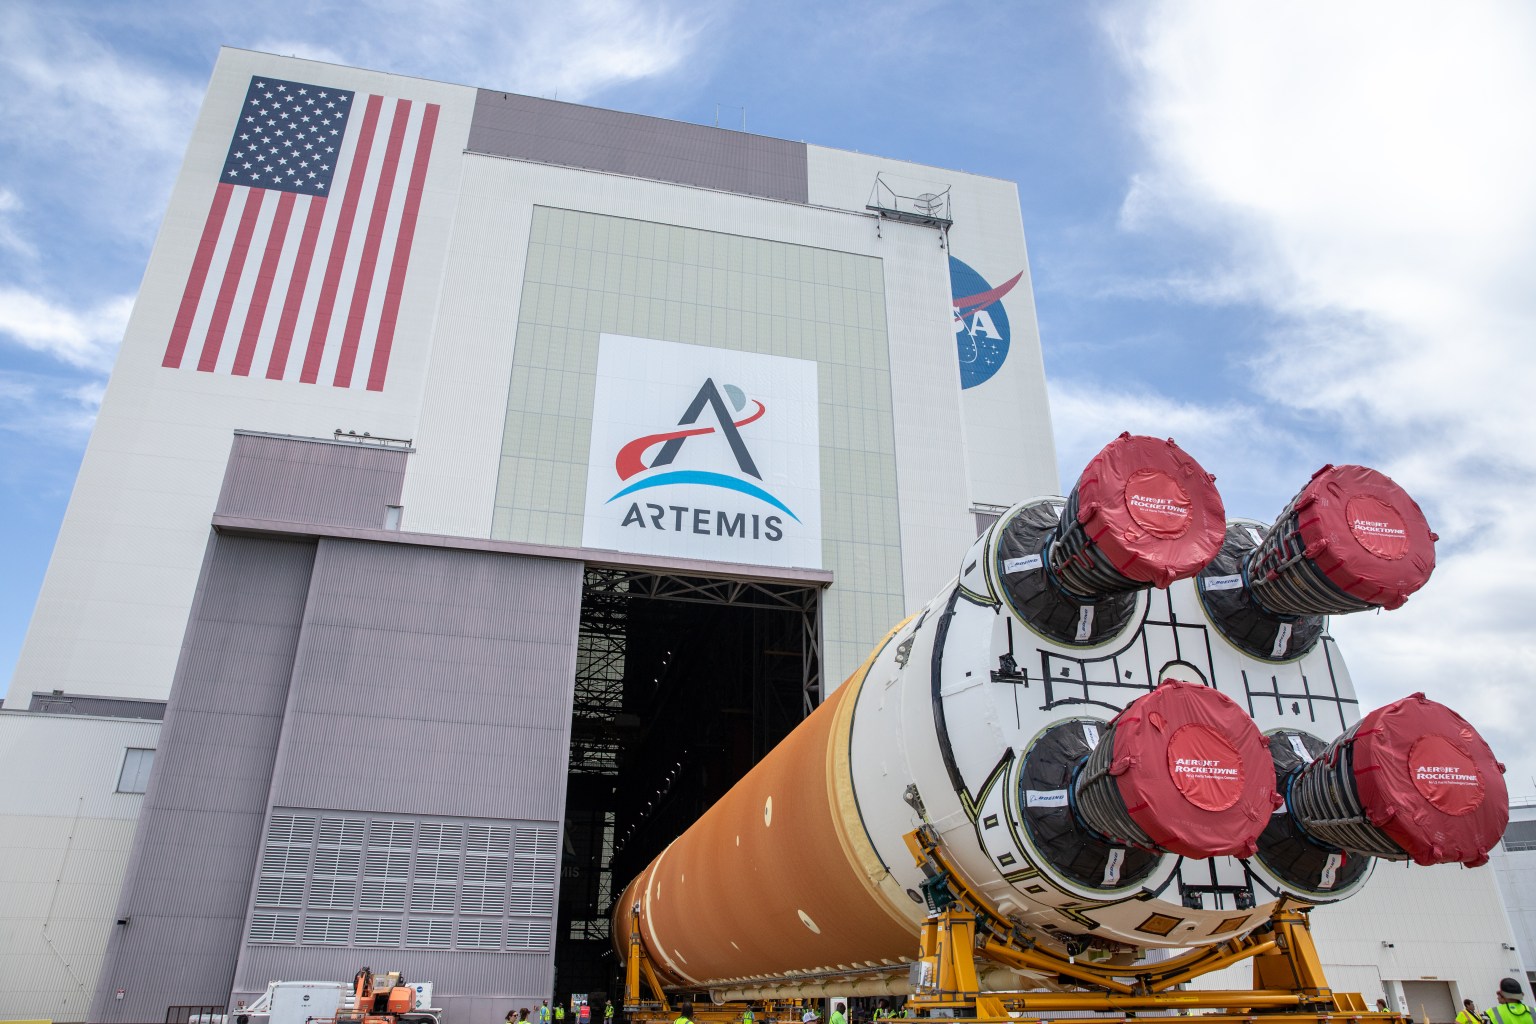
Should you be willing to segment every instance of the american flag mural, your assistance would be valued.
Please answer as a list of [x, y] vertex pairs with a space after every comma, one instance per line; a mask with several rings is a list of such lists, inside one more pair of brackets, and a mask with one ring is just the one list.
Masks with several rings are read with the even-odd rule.
[[234, 131], [163, 358], [163, 366], [380, 391], [384, 388], [440, 105], [260, 77], [252, 80]]

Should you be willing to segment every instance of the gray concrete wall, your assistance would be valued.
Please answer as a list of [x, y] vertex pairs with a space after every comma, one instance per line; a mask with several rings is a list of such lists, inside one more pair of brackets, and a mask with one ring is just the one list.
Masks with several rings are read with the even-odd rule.
[[482, 89], [478, 94], [468, 147], [469, 151], [804, 203], [808, 201], [808, 164], [805, 144], [728, 130]]
[[[274, 978], [348, 979], [364, 964], [434, 983], [437, 1005], [458, 1011], [455, 1024], [502, 1020], [505, 1002], [549, 997], [582, 573], [581, 562], [395, 541], [225, 532], [211, 535], [117, 911], [91, 1008], [93, 1022], [162, 1020], [170, 1005], [224, 1005], [231, 996], [253, 998]], [[407, 450], [241, 432], [235, 437], [218, 508], [219, 515], [318, 528], [380, 528], [386, 507], [399, 501]], [[370, 877], [368, 855], [393, 850], [392, 829], [410, 835], [395, 876]], [[394, 901], [387, 907], [366, 904], [368, 885]], [[289, 826], [286, 840], [273, 840], [274, 820]], [[302, 842], [292, 837], [299, 820], [308, 823]]]
[[89, 1019], [106, 1022], [162, 1020], [168, 1004], [223, 1003], [228, 994], [243, 927], [315, 551], [313, 542], [213, 535], [209, 545], [135, 837], [113, 929]]
[[[507, 1003], [547, 998], [553, 979], [553, 931], [581, 583], [581, 563], [333, 538], [314, 542], [215, 534], [210, 545], [117, 916], [90, 1018], [104, 1023], [162, 1019], [168, 1005], [224, 1004], [232, 993], [250, 999], [278, 977], [347, 980], [363, 964], [435, 983], [437, 1000], [461, 1024], [500, 1021]], [[260, 854], [275, 808], [283, 815], [495, 825], [547, 835], [548, 912], [505, 913], [510, 935], [502, 948], [458, 949], [458, 921], [489, 921], [448, 910], [419, 915], [414, 904], [398, 918], [448, 923], [454, 949], [413, 948], [409, 941], [379, 945], [249, 941]], [[307, 898], [292, 909], [291, 918], [369, 916], [355, 909], [314, 908]], [[511, 924], [548, 938], [512, 949]], [[515, 877], [525, 845], [515, 839], [506, 847]]]
[[217, 514], [330, 526], [384, 527], [387, 506], [399, 504], [409, 450], [403, 448], [236, 432], [216, 510]]
[[[272, 789], [272, 807], [361, 816], [456, 818], [558, 829], [563, 815], [581, 580], [580, 563], [329, 539], [321, 542]], [[502, 1020], [506, 1002], [547, 998], [553, 977], [553, 916], [541, 922], [551, 940], [548, 951], [390, 949], [246, 943], [234, 986], [237, 993], [259, 993], [273, 978], [348, 978], [365, 963], [379, 970], [402, 969], [410, 980], [433, 981], [437, 999], [457, 1024]]]
[[324, 539], [320, 546], [273, 794], [274, 805], [505, 819], [562, 819], [581, 579], [579, 563]]

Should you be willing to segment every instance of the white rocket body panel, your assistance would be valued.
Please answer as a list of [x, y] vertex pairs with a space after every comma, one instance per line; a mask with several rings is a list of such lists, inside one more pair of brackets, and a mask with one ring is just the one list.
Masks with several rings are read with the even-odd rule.
[[[1047, 728], [1078, 719], [1099, 735], [1123, 707], [1170, 677], [1212, 686], [1250, 712], [1263, 732], [1284, 727], [1328, 741], [1358, 718], [1353, 687], [1328, 636], [1295, 661], [1259, 661], [1228, 643], [1207, 616], [1193, 580], [1140, 594], [1126, 627], [1095, 648], [1067, 647], [1039, 634], [1003, 599], [995, 541], [990, 530], [967, 553], [957, 580], [903, 627], [879, 654], [860, 693], [852, 723], [851, 751], [879, 750], [879, 757], [852, 757], [853, 786], [866, 833], [909, 900], [908, 914], [917, 922], [926, 912], [920, 900], [922, 876], [901, 838], [924, 821], [934, 826], [970, 884], [1019, 921], [1062, 936], [1091, 935], [1132, 946], [1184, 946], [1247, 930], [1268, 918], [1281, 896], [1314, 902], [1345, 897], [1364, 883], [1364, 875], [1328, 894], [1297, 892], [1265, 869], [1259, 858], [1193, 860], [1164, 852], [1150, 870], [1122, 884], [1083, 885], [1057, 870], [1022, 822], [1021, 759]], [[1240, 907], [1221, 887], [1243, 888], [1250, 876], [1257, 882], [1254, 905]], [[1023, 678], [1007, 682], [993, 678], [1003, 655], [1011, 653]], [[908, 801], [913, 786], [926, 818]], [[942, 643], [936, 686], [934, 643]], [[1066, 799], [1064, 794], [1035, 794], [1039, 800]]]

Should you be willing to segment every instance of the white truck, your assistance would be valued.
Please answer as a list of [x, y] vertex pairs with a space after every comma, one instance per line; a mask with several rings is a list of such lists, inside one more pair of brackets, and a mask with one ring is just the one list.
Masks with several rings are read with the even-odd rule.
[[[193, 1021], [188, 1024], [306, 1024], [313, 1019], [330, 1021], [352, 1010], [355, 993], [354, 985], [325, 981], [271, 981], [262, 995], [250, 1003], [234, 1006], [222, 1020]], [[413, 992], [412, 1021], [424, 1021], [429, 1017], [438, 1022], [442, 1020], [442, 1011], [432, 1006], [433, 982], [418, 982], [407, 985]]]

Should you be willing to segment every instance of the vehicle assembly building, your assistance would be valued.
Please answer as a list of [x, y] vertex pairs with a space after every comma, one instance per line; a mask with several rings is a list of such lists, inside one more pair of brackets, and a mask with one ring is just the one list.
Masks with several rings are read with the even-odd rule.
[[[727, 130], [229, 48], [221, 52], [102, 403], [0, 721], [0, 1016], [131, 1023], [256, 1000], [274, 979], [349, 980], [365, 965], [429, 983], [453, 1024], [490, 1024], [543, 999], [622, 1000], [629, 951], [641, 950], [659, 988], [752, 999], [855, 991], [911, 993], [918, 932], [940, 891], [935, 856], [1053, 959], [1015, 967], [1026, 982], [1059, 967], [1242, 939], [1285, 905], [1367, 901], [1375, 861], [1478, 865], [1500, 839], [1508, 805], [1495, 755], [1452, 710], [1409, 695], [1365, 718], [1325, 616], [1400, 605], [1433, 571], [1435, 539], [1409, 495], [1371, 469], [1327, 466], [1268, 524], [1232, 517], [1194, 451], [1128, 434], [1059, 479], [1017, 193], [1013, 182]], [[1411, 951], [1391, 966], [1354, 954], [1352, 983], [1439, 985], [1508, 972], [1477, 947]], [[1108, 967], [1082, 967], [1076, 980], [1113, 986]]]

